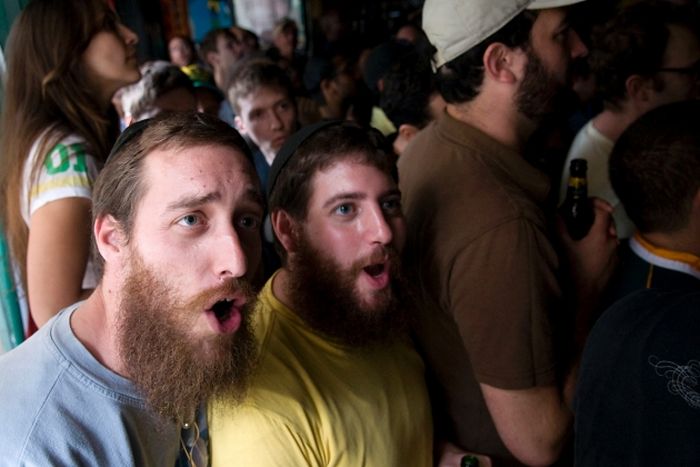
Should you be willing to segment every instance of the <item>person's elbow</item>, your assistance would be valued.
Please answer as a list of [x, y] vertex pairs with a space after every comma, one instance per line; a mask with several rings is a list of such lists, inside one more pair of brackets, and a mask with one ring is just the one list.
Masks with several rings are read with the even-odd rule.
[[561, 436], [556, 437], [552, 436], [541, 436], [529, 433], [526, 433], [523, 439], [511, 446], [506, 445], [513, 455], [519, 462], [532, 467], [549, 466], [555, 463], [559, 460], [564, 444], [564, 438]]
[[570, 437], [572, 417], [571, 413], [563, 402], [557, 386], [536, 387], [522, 390], [505, 390], [482, 384], [481, 386], [485, 401], [501, 439], [512, 455], [522, 463], [531, 466], [544, 466], [553, 464], [558, 460], [565, 444]]

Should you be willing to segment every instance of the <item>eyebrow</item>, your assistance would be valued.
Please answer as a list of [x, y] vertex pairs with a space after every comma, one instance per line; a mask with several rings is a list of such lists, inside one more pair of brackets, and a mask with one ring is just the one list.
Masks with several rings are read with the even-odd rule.
[[553, 33], [553, 36], [555, 36], [567, 30], [567, 29], [571, 29], [571, 23], [567, 15], [560, 23], [555, 29]]
[[[202, 195], [185, 195], [171, 203], [168, 204], [166, 209], [169, 211], [176, 211], [186, 209], [191, 209], [213, 202], [221, 200], [222, 196], [220, 192], [212, 192]], [[251, 187], [248, 187], [243, 194], [243, 198], [253, 202], [261, 207], [264, 207], [263, 198], [259, 191]]]
[[218, 192], [213, 192], [203, 195], [196, 196], [190, 195], [186, 195], [167, 205], [167, 210], [174, 211], [184, 209], [189, 209], [203, 205], [221, 199], [221, 194]]
[[[353, 200], [361, 200], [367, 198], [367, 195], [362, 193], [356, 192], [348, 192], [336, 194], [325, 202], [322, 207], [325, 209], [340, 201]], [[399, 196], [402, 194], [398, 188], [394, 188], [386, 191], [380, 195], [380, 198], [385, 198], [389, 196]]]
[[263, 197], [260, 191], [249, 186], [244, 193], [244, 198], [257, 204], [263, 209], [265, 209], [265, 202]]

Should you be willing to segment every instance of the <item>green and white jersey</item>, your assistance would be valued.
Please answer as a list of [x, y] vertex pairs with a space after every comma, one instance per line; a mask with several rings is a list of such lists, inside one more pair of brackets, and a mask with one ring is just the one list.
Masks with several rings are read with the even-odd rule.
[[[87, 153], [85, 140], [80, 136], [73, 134], [65, 137], [43, 154], [38, 153], [46, 137], [50, 134], [48, 129], [35, 142], [25, 163], [23, 175], [23, 188], [20, 199], [22, 216], [31, 231], [31, 216], [39, 209], [50, 202], [66, 198], [77, 197], [91, 199], [92, 190], [99, 168], [98, 160], [92, 155]], [[93, 262], [89, 261], [83, 283], [83, 288], [93, 288], [97, 285]], [[38, 157], [43, 158], [43, 163], [37, 177], [32, 178], [32, 166]]]
[[[34, 144], [25, 163], [23, 178], [23, 190], [21, 199], [22, 214], [27, 225], [31, 228], [31, 215], [47, 203], [60, 199], [74, 197], [91, 198], [92, 188], [98, 172], [98, 165], [94, 157], [86, 152], [85, 140], [81, 137], [76, 135], [70, 135], [62, 139], [46, 153], [41, 155], [37, 153], [47, 135], [46, 131]], [[37, 157], [43, 157], [43, 163], [37, 178], [31, 180], [31, 170]]]

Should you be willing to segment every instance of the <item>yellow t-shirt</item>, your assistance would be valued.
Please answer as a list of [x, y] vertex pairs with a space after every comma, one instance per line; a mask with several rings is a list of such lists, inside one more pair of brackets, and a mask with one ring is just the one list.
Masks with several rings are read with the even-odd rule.
[[365, 349], [348, 348], [329, 341], [313, 331], [294, 313], [273, 296], [271, 285], [274, 277], [268, 281], [261, 293], [254, 324], [260, 347], [260, 360], [245, 400], [238, 407], [225, 399], [213, 402], [208, 409], [211, 458], [212, 466], [318, 466], [379, 467], [432, 466], [432, 423], [422, 361], [413, 348], [401, 343]]

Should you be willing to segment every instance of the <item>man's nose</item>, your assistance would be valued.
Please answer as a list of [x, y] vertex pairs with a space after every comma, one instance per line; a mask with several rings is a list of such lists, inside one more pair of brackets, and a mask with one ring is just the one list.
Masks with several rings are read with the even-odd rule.
[[365, 223], [366, 234], [369, 242], [385, 245], [390, 244], [393, 239], [393, 230], [388, 222], [384, 212], [379, 205], [368, 210], [366, 214]]
[[588, 55], [588, 48], [582, 40], [578, 33], [572, 29], [570, 31], [569, 48], [570, 46], [570, 57], [575, 58], [584, 57]]
[[212, 252], [214, 264], [214, 270], [216, 275], [223, 279], [231, 277], [237, 278], [242, 277], [247, 273], [248, 264], [246, 253], [241, 242], [240, 238], [232, 226], [224, 232], [220, 232], [215, 241], [216, 245]]

